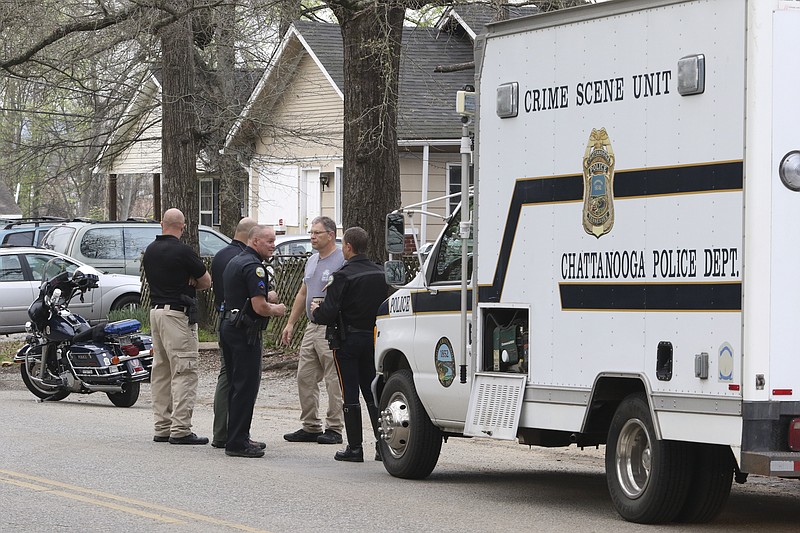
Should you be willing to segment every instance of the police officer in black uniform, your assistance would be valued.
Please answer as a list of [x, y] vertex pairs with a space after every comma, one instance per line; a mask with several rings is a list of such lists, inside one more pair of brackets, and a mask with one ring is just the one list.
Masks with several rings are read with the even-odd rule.
[[[329, 326], [329, 340], [333, 349], [343, 395], [345, 426], [348, 444], [345, 449], [337, 452], [334, 458], [339, 461], [363, 462], [361, 407], [359, 401], [359, 388], [365, 400], [376, 439], [379, 439], [378, 428], [379, 411], [371, 391], [371, 383], [375, 376], [373, 333], [378, 309], [388, 294], [382, 268], [364, 256], [368, 242], [367, 232], [359, 227], [353, 227], [344, 231], [342, 249], [346, 262], [334, 275], [321, 305], [312, 304], [312, 315], [315, 322]], [[380, 460], [379, 448], [376, 441], [376, 460]]]
[[286, 305], [268, 303], [269, 285], [262, 259], [270, 258], [275, 249], [275, 233], [270, 227], [257, 225], [250, 230], [245, 250], [229, 262], [224, 271], [223, 278], [225, 300], [220, 335], [220, 341], [230, 386], [228, 401], [228, 433], [225, 448], [226, 455], [241, 457], [262, 457], [265, 451], [249, 438], [254, 406], [260, 384], [261, 362], [261, 331], [267, 327], [268, 316], [283, 316], [286, 312]]
[[[246, 249], [249, 232], [257, 223], [253, 218], [247, 217], [241, 219], [236, 228], [232, 241], [225, 247], [215, 254], [211, 264], [212, 289], [214, 294], [214, 305], [221, 319], [223, 310], [224, 290], [223, 274], [228, 262]], [[213, 435], [211, 446], [217, 448], [224, 448], [227, 441], [227, 425], [228, 407], [229, 383], [223, 354], [220, 351], [221, 361], [213, 403], [214, 418], [212, 427]], [[257, 444], [263, 448], [267, 445], [263, 442]]]

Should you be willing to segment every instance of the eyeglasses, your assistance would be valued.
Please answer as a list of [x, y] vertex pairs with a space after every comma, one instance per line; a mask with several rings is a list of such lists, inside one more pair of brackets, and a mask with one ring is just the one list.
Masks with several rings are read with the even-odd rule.
[[310, 236], [311, 235], [318, 236], [322, 234], [329, 233], [331, 232], [327, 231], [309, 231]]

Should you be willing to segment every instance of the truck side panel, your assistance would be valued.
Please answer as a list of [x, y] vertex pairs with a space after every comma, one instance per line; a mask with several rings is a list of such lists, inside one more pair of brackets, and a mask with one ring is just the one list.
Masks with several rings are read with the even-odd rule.
[[[603, 373], [641, 376], [656, 401], [656, 416], [662, 439], [685, 437], [680, 418], [672, 414], [690, 412], [711, 430], [693, 439], [739, 446], [741, 404], [743, 215], [745, 111], [745, 1], [711, 0], [662, 6], [556, 25], [549, 25], [489, 36], [480, 62], [478, 144], [477, 272], [481, 302], [531, 305], [528, 379], [522, 426], [580, 432], [587, 405], [566, 405], [539, 392], [554, 388], [588, 392]], [[591, 154], [603, 152], [612, 170], [606, 173], [612, 212], [603, 229], [591, 219], [598, 207], [584, 188], [594, 186]], [[678, 91], [678, 60], [693, 53], [705, 55], [705, 91], [684, 97]], [[498, 118], [493, 100], [500, 85], [518, 82], [519, 110], [517, 117]], [[657, 376], [660, 344], [670, 343], [671, 372]], [[720, 402], [728, 419], [717, 423]], [[707, 373], [696, 377], [696, 358]]]

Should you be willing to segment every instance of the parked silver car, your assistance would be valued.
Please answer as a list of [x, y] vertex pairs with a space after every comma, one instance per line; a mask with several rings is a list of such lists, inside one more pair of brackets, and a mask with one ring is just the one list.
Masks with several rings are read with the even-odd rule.
[[48, 266], [48, 275], [52, 277], [53, 269], [62, 269], [72, 273], [81, 266], [84, 272], [96, 273], [99, 277], [99, 287], [84, 294], [83, 303], [78, 296], [72, 301], [70, 308], [73, 312], [84, 317], [92, 323], [97, 323], [107, 318], [108, 313], [112, 310], [138, 305], [141, 291], [141, 284], [138, 276], [132, 276], [116, 274], [104, 274], [74, 259], [53, 251], [34, 247], [1, 247], [0, 252], [0, 321], [0, 334], [25, 332], [25, 324], [28, 320], [27, 309], [38, 295], [45, 267]]
[[[51, 228], [42, 241], [43, 247], [62, 253], [90, 265], [103, 272], [119, 273], [140, 276], [141, 253], [162, 231], [160, 224], [153, 222], [123, 221], [102, 222], [98, 221], [74, 221], [60, 224]], [[231, 241], [228, 237], [207, 226], [199, 226], [199, 234], [200, 256], [211, 257]]]

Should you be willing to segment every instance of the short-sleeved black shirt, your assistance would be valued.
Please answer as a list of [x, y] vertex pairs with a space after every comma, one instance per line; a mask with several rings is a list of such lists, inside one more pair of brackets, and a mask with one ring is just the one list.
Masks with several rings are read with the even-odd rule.
[[221, 310], [221, 306], [224, 301], [223, 273], [229, 261], [243, 251], [247, 245], [233, 238], [231, 243], [214, 255], [211, 265], [212, 289], [214, 293], [214, 304], [217, 310]]
[[[223, 274], [223, 278], [226, 310], [243, 309], [247, 299], [257, 296], [267, 297], [270, 288], [265, 270], [258, 253], [252, 247], [247, 247], [240, 254], [230, 260]], [[257, 318], [254, 313], [253, 318]]]
[[196, 294], [195, 288], [189, 285], [189, 278], [198, 279], [206, 273], [206, 269], [201, 259], [193, 249], [172, 235], [158, 235], [155, 240], [146, 248], [142, 261], [150, 292], [151, 305], [163, 305], [167, 304], [181, 306], [185, 305], [181, 300], [181, 293], [193, 298]]

